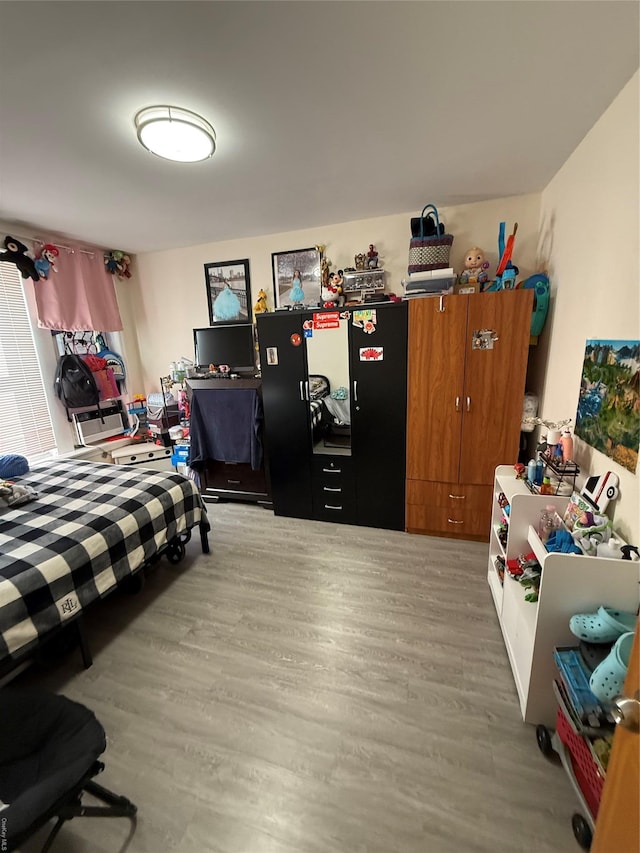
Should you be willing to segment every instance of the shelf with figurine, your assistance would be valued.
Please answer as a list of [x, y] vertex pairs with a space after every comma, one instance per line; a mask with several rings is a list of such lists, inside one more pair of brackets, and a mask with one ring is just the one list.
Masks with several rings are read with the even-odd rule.
[[357, 253], [354, 257], [354, 266], [337, 271], [343, 276], [339, 282], [333, 281], [333, 284], [339, 286], [344, 297], [344, 304], [350, 305], [363, 303], [384, 292], [385, 284], [385, 272], [380, 265], [380, 260], [378, 252], [374, 244], [369, 244], [368, 252], [364, 253]]

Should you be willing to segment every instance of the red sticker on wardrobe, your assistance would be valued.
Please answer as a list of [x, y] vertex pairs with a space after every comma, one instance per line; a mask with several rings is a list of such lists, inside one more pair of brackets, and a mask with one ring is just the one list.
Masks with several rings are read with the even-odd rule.
[[290, 340], [291, 344], [296, 347], [301, 345], [302, 339], [300, 335], [301, 334], [296, 333], [295, 333], [291, 335]]

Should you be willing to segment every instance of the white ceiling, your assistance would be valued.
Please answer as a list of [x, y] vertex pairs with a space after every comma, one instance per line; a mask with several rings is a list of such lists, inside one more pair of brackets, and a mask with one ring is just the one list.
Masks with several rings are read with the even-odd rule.
[[[392, 2], [0, 2], [0, 218], [137, 253], [421, 209], [426, 200], [445, 205], [541, 190], [639, 66], [637, 2], [540, 2], [533, 0], [510, 2]], [[132, 119], [138, 108], [157, 103], [175, 104], [199, 112], [217, 128], [218, 148], [213, 160], [198, 164], [173, 164], [148, 154], [137, 142]]]

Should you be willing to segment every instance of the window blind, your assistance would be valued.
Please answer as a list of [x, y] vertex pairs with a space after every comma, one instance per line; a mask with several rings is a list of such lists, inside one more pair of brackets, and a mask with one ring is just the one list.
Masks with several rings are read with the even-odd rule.
[[0, 454], [15, 453], [31, 457], [51, 451], [56, 445], [40, 367], [20, 274], [14, 264], [0, 263]]

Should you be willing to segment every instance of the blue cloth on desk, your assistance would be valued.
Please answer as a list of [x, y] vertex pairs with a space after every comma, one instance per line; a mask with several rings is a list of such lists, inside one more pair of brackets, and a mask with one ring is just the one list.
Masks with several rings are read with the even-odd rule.
[[551, 534], [546, 544], [547, 551], [552, 552], [570, 553], [581, 554], [581, 549], [575, 544], [571, 535], [567, 530], [558, 530]]
[[259, 433], [262, 419], [262, 406], [260, 397], [255, 389], [193, 389], [190, 422], [190, 457], [189, 466], [196, 471], [202, 470], [207, 460], [251, 464], [252, 469], [259, 470], [262, 464], [263, 451]]

